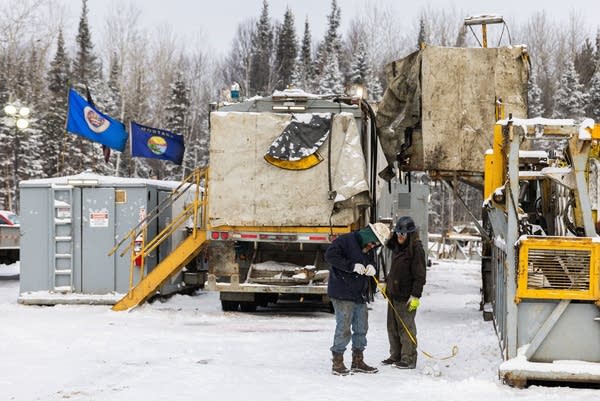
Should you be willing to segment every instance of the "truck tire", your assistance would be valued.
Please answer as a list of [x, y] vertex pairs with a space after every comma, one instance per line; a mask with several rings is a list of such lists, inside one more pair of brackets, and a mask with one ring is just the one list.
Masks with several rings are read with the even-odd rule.
[[225, 311], [236, 311], [238, 310], [239, 302], [235, 301], [225, 300], [221, 300], [222, 310]]
[[242, 312], [255, 312], [257, 308], [257, 304], [255, 302], [251, 302], [245, 301], [244, 302], [240, 302], [240, 308]]

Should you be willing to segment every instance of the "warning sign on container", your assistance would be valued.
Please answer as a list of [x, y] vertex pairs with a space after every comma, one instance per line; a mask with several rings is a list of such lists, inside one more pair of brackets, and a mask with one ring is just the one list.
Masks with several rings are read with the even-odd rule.
[[98, 211], [91, 211], [89, 217], [90, 227], [108, 227], [109, 221], [109, 215], [107, 210], [102, 210]]

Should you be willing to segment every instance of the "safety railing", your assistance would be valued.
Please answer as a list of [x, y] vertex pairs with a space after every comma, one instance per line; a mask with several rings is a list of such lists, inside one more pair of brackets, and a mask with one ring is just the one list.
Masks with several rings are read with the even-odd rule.
[[[129, 252], [130, 256], [129, 288], [133, 288], [134, 268], [137, 264], [140, 269], [140, 281], [145, 277], [144, 259], [174, 233], [187, 221], [191, 219], [191, 234], [196, 238], [197, 230], [206, 228], [206, 211], [207, 199], [206, 192], [208, 168], [203, 168], [195, 170], [183, 180], [179, 186], [166, 198], [153, 209], [110, 250], [109, 256], [121, 250], [119, 256], [122, 257]], [[183, 211], [178, 215], [154, 237], [150, 241], [146, 242], [148, 227], [155, 220], [177, 200], [191, 189], [194, 189], [194, 199], [185, 206]]]
[[519, 267], [517, 296], [517, 302], [525, 298], [583, 300], [599, 302], [600, 298], [600, 278], [598, 258], [600, 254], [600, 243], [594, 241], [590, 238], [570, 237], [552, 237], [534, 238], [528, 237], [519, 241]]

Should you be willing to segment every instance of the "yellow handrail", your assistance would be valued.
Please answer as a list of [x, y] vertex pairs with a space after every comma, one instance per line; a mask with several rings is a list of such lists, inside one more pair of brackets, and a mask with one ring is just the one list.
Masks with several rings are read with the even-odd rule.
[[[201, 224], [200, 229], [205, 229], [206, 217], [206, 208], [207, 202], [206, 191], [208, 168], [203, 168], [195, 170], [183, 180], [181, 184], [164, 200], [155, 208], [139, 223], [125, 235], [121, 241], [111, 249], [109, 255], [114, 254], [129, 238], [129, 242], [119, 255], [122, 257], [129, 251], [130, 255], [130, 289], [133, 288], [133, 283], [135, 259], [139, 257], [141, 261], [141, 268], [140, 280], [144, 276], [144, 263], [146, 256], [152, 252], [174, 233], [188, 218], [193, 217], [193, 221], [192, 236], [196, 237], [198, 226], [198, 216], [200, 212]], [[195, 184], [194, 200], [148, 243], [144, 243], [141, 249], [136, 252], [134, 245], [137, 238], [142, 234], [145, 239], [148, 226], [155, 219], [159, 217], [162, 212], [188, 190], [189, 186]], [[204, 187], [201, 192], [200, 185], [203, 183]]]
[[[195, 170], [183, 180], [179, 186], [166, 198], [147, 214], [147, 216], [143, 219], [133, 228], [110, 250], [108, 255], [111, 256], [120, 249], [123, 244], [130, 238], [132, 233], [136, 233], [138, 235], [156, 218], [169, 206], [171, 205], [185, 193], [189, 187], [195, 183], [197, 185], [195, 194], [197, 199], [199, 195], [199, 185], [203, 176], [205, 184], [207, 182], [206, 178], [208, 169], [204, 168]], [[129, 248], [133, 246], [133, 242], [130, 242], [120, 255], [123, 256]]]

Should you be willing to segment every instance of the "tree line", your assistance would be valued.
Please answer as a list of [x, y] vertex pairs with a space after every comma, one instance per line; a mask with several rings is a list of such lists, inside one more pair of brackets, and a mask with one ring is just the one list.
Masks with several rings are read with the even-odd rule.
[[[309, 19], [298, 23], [290, 6], [280, 18], [271, 15], [268, 1], [264, 0], [255, 17], [248, 17], [237, 24], [231, 46], [222, 57], [198, 44], [202, 41], [180, 41], [168, 24], [151, 31], [141, 28], [142, 10], [127, 2], [112, 2], [101, 32], [91, 32], [87, 0], [82, 0], [76, 36], [65, 37], [66, 13], [55, 0], [25, 0], [0, 9], [0, 104], [25, 105], [31, 109], [30, 126], [22, 131], [15, 129], [11, 119], [5, 115], [0, 130], [0, 207], [8, 208], [13, 198], [13, 176], [20, 180], [75, 174], [88, 169], [102, 174], [165, 179], [179, 179], [194, 168], [208, 164], [209, 122], [209, 103], [229, 100], [229, 86], [238, 83], [242, 97], [265, 95], [290, 87], [302, 88], [308, 92], [338, 94], [346, 92], [355, 84], [365, 84], [370, 102], [379, 101], [385, 88], [384, 65], [419, 49], [420, 44], [446, 46], [478, 46], [477, 40], [464, 28], [463, 13], [455, 9], [422, 8], [417, 19], [409, 25], [398, 23], [398, 11], [390, 6], [365, 2], [363, 10], [351, 19], [346, 32], [342, 34], [340, 26], [343, 14], [336, 0], [331, 0], [330, 12], [322, 18], [326, 28], [323, 38], [313, 38]], [[581, 30], [583, 16], [572, 14], [567, 22], [556, 23], [543, 10], [518, 23], [511, 23], [512, 44], [527, 43], [531, 59], [529, 116], [569, 118], [590, 117], [600, 121], [600, 70], [598, 66], [600, 38]], [[86, 86], [100, 110], [126, 123], [133, 120], [143, 124], [167, 129], [185, 136], [186, 150], [182, 167], [165, 162], [130, 157], [128, 152], [114, 152], [107, 164], [98, 145], [65, 132], [67, 90], [72, 85], [84, 96]], [[507, 40], [491, 31], [490, 43]], [[16, 175], [13, 170], [17, 157], [19, 161]], [[461, 211], [455, 210], [454, 218], [459, 219]]]

